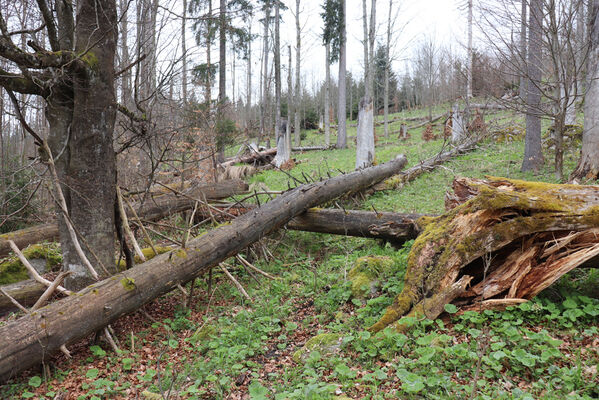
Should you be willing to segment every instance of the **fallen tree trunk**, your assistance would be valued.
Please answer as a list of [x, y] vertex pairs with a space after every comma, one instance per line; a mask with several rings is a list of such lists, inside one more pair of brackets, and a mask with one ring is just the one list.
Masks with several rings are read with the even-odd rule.
[[91, 285], [74, 295], [58, 301], [0, 327], [0, 380], [4, 381], [13, 377], [19, 372], [40, 362], [59, 349], [63, 345], [79, 340], [104, 327], [123, 315], [134, 311], [148, 302], [191, 280], [275, 230], [281, 227], [291, 219], [310, 208], [349, 193], [360, 191], [398, 172], [407, 163], [404, 155], [378, 166], [360, 170], [316, 183], [303, 185], [289, 191], [266, 204], [236, 219], [231, 223], [210, 231], [189, 242], [188, 247], [163, 254], [121, 273]]
[[390, 325], [401, 331], [408, 329], [400, 318], [406, 316], [436, 318], [443, 310], [443, 306], [450, 302], [465, 309], [484, 309], [499, 308], [529, 300], [572, 269], [586, 264], [599, 256], [599, 186], [559, 185], [494, 178], [485, 181], [463, 178], [454, 181], [454, 193], [448, 203], [453, 209], [438, 217], [421, 219], [417, 222], [423, 226], [423, 231], [416, 240], [409, 255], [404, 288], [378, 322], [369, 329], [376, 332]]
[[224, 168], [240, 163], [251, 164], [255, 163], [266, 164], [270, 163], [274, 158], [276, 156], [277, 150], [276, 148], [269, 149], [257, 152], [253, 151], [252, 154], [235, 157], [224, 162], [220, 164]]
[[[285, 226], [289, 229], [294, 230], [378, 239], [382, 239], [398, 246], [408, 240], [415, 239], [421, 231], [417, 221], [423, 214], [405, 214], [401, 213], [312, 208], [294, 218]], [[5, 291], [23, 305], [28, 306], [33, 305], [46, 287], [33, 280], [27, 280], [14, 284], [2, 286]], [[215, 218], [219, 221], [227, 221], [251, 211], [254, 207], [221, 207], [213, 207], [221, 211], [220, 215], [216, 210], [211, 212], [202, 207], [196, 209], [196, 215], [205, 218]], [[15, 305], [6, 297], [0, 295], [0, 316], [16, 309]], [[188, 209], [194, 206], [188, 204]]]
[[[142, 219], [155, 221], [166, 217], [167, 216], [193, 207], [195, 202], [193, 198], [201, 200], [205, 199], [214, 200], [226, 198], [236, 194], [248, 193], [248, 186], [244, 181], [227, 181], [197, 186], [190, 189], [183, 193], [187, 196], [183, 196], [173, 193], [163, 194], [155, 198], [147, 201], [142, 205], [134, 205], [137, 213]], [[19, 248], [23, 248], [31, 244], [47, 240], [54, 240], [58, 238], [58, 228], [56, 224], [45, 224], [31, 227], [20, 230], [0, 235], [0, 257], [6, 256], [11, 250], [7, 240], [13, 240]], [[129, 218], [133, 216], [128, 211]]]
[[459, 155], [466, 153], [475, 149], [477, 144], [484, 138], [481, 135], [470, 139], [448, 151], [442, 152], [399, 174], [376, 185], [372, 188], [375, 192], [380, 191], [396, 189], [404, 184], [413, 180], [424, 173], [431, 171], [446, 162]]
[[309, 146], [305, 147], [292, 147], [292, 151], [297, 152], [317, 151], [321, 150], [328, 150], [333, 148], [334, 147], [320, 146]]
[[[39, 298], [43, 294], [47, 287], [34, 280], [27, 280], [0, 287], [9, 295], [22, 305], [26, 307], [32, 306]], [[12, 303], [10, 299], [0, 293], [0, 315], [3, 315], [11, 311], [17, 310], [17, 307]]]
[[332, 209], [311, 209], [291, 220], [286, 226], [290, 229], [295, 230], [361, 237], [385, 239], [395, 244], [400, 244], [408, 240], [415, 239], [421, 230], [416, 222], [423, 214], [406, 214], [387, 212], [378, 212]]

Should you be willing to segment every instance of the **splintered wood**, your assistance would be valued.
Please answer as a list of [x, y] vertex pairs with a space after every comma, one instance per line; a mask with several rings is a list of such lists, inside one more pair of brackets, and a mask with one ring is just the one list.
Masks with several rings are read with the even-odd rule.
[[459, 178], [454, 181], [454, 192], [446, 197], [447, 212], [439, 217], [424, 217], [417, 221], [423, 229], [413, 246], [409, 256], [404, 288], [379, 321], [369, 329], [377, 332], [392, 323], [399, 331], [408, 328], [400, 319], [405, 315], [435, 318], [442, 312], [444, 304], [452, 303], [466, 310], [496, 309], [530, 300], [575, 267], [599, 265], [599, 186], [563, 185], [521, 181], [490, 177], [485, 180]]

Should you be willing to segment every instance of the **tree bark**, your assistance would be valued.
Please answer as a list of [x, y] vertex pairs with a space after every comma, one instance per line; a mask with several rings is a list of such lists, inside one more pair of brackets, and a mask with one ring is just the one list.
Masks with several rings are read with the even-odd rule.
[[345, 194], [362, 190], [381, 180], [398, 172], [406, 163], [405, 157], [401, 156], [388, 163], [340, 176], [321, 182], [301, 186], [282, 195], [263, 206], [235, 220], [231, 223], [210, 231], [188, 243], [188, 247], [158, 256], [119, 275], [91, 285], [75, 295], [41, 308], [37, 312], [0, 326], [0, 380], [5, 381], [20, 372], [40, 362], [59, 349], [62, 345], [74, 342], [104, 327], [123, 315], [134, 311], [146, 303], [176, 288], [178, 284], [184, 284], [273, 231], [281, 227], [292, 218], [309, 208], [334, 199]]
[[525, 151], [521, 171], [539, 171], [544, 162], [543, 157], [541, 143], [541, 120], [540, 116], [541, 108], [541, 91], [540, 87], [542, 78], [542, 50], [543, 18], [543, 4], [542, 0], [530, 0], [529, 38], [528, 43], [528, 72], [529, 84], [527, 96], [526, 128], [525, 145]]
[[423, 214], [410, 214], [332, 209], [322, 209], [312, 208], [294, 218], [287, 224], [287, 228], [294, 230], [362, 237], [383, 239], [396, 244], [400, 244], [408, 240], [415, 239], [421, 231], [417, 221]]
[[325, 44], [325, 81], [324, 120], [325, 147], [330, 147], [330, 131], [331, 127], [330, 114], [330, 54], [330, 43]]
[[584, 125], [581, 158], [576, 169], [572, 174], [572, 178], [597, 180], [599, 177], [599, 70], [599, 0], [593, 0], [591, 5], [589, 18], [590, 22], [589, 29], [589, 53], [587, 61], [587, 89], [584, 106]]
[[277, 154], [274, 160], [274, 164], [279, 167], [289, 160], [291, 150], [286, 135], [286, 129], [282, 130], [281, 119], [281, 72], [280, 49], [280, 2], [276, 0], [275, 7], [275, 42], [274, 47], [275, 81], [275, 135], [277, 146]]
[[301, 140], [300, 111], [300, 105], [301, 97], [300, 93], [301, 89], [300, 83], [301, 75], [300, 77], [301, 59], [301, 37], [300, 14], [300, 0], [296, 0], [296, 11], [295, 15], [296, 31], [296, 59], [295, 82], [295, 100], [294, 143], [296, 147], [300, 146]]
[[346, 0], [340, 0], [341, 4], [340, 15], [341, 26], [340, 28], [339, 61], [338, 84], [338, 117], [337, 115], [338, 122], [337, 137], [336, 148], [343, 149], [347, 147], [346, 138], [347, 137], [346, 130], [346, 103], [347, 99], [346, 88], [346, 9]]
[[527, 75], [527, 7], [527, 0], [521, 0], [521, 17], [520, 40], [520, 56], [519, 61], [520, 69], [519, 73], [520, 77], [519, 94], [522, 101], [526, 103], [527, 97], [528, 78]]
[[450, 210], [438, 217], [418, 220], [423, 228], [421, 235], [416, 239], [409, 255], [404, 288], [378, 322], [369, 329], [378, 331], [392, 324], [397, 330], [404, 331], [408, 327], [399, 319], [403, 316], [435, 318], [443, 311], [443, 305], [450, 302], [460, 306], [487, 309], [515, 300], [529, 300], [569, 271], [599, 256], [599, 244], [596, 237], [599, 232], [599, 188], [595, 186], [561, 185], [494, 178], [485, 181], [465, 178], [454, 180], [454, 195]]

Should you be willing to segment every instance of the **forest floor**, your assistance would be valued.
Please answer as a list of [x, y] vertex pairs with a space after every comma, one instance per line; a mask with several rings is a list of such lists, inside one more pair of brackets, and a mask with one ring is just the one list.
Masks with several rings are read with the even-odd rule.
[[[251, 296], [250, 302], [215, 268], [210, 287], [206, 276], [197, 279], [193, 305], [185, 308], [183, 295], [176, 290], [113, 324], [121, 351], [117, 355], [104, 340], [91, 337], [69, 348], [75, 354], [71, 360], [59, 355], [50, 362], [51, 377], [44, 377], [40, 370], [31, 370], [0, 389], [2, 398], [77, 399], [364, 399], [408, 398], [453, 399], [590, 399], [599, 397], [599, 269], [574, 270], [531, 302], [499, 312], [488, 311], [445, 314], [442, 319], [415, 321], [407, 335], [387, 329], [373, 337], [364, 329], [376, 321], [401, 288], [411, 241], [399, 249], [377, 240], [280, 230], [253, 248], [267, 256], [254, 260], [254, 264], [277, 279], [254, 278], [231, 260], [228, 267]], [[382, 211], [442, 213], [444, 196], [455, 176], [482, 177], [486, 175], [555, 182], [551, 161], [538, 175], [520, 173], [524, 145], [521, 136], [506, 141], [486, 140], [474, 151], [460, 157], [394, 191], [379, 192], [361, 201], [347, 200], [345, 207]], [[300, 180], [318, 179], [353, 169], [355, 148], [344, 150], [316, 151], [293, 155], [302, 162], [286, 173], [270, 170], [249, 179], [253, 186], [283, 191], [290, 186], [288, 173]], [[360, 256], [386, 256], [392, 263], [376, 293], [365, 299], [353, 298], [348, 274]], [[405, 152], [410, 166], [437, 153], [444, 146], [442, 138], [423, 143], [421, 129], [410, 132], [411, 138], [400, 143], [395, 137], [377, 142], [377, 162], [383, 162]], [[325, 333], [322, 345], [293, 358], [311, 337]], [[494, 116], [506, 129], [519, 124], [508, 112]], [[566, 174], [574, 168], [579, 150], [572, 149], [566, 153]], [[320, 144], [323, 136], [309, 131], [305, 144]]]

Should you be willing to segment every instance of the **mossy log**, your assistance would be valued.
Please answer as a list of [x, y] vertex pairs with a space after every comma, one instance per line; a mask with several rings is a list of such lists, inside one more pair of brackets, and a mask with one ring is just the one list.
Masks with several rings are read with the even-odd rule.
[[76, 341], [106, 326], [125, 314], [135, 311], [141, 306], [191, 280], [287, 223], [291, 219], [312, 207], [364, 189], [398, 172], [407, 163], [404, 155], [390, 162], [339, 176], [320, 182], [303, 185], [289, 191], [260, 207], [232, 221], [208, 232], [187, 243], [187, 247], [157, 256], [149, 261], [89, 286], [79, 292], [53, 303], [0, 327], [0, 382], [9, 379], [22, 371], [46, 359], [63, 345]]
[[435, 318], [442, 312], [445, 304], [452, 303], [465, 309], [495, 309], [529, 300], [574, 268], [598, 261], [599, 255], [599, 186], [560, 185], [490, 177], [486, 180], [462, 178], [454, 180], [454, 194], [448, 196], [449, 211], [439, 217], [423, 217], [417, 222], [424, 229], [415, 242], [409, 255], [404, 288], [378, 322], [368, 329], [377, 332], [391, 324], [400, 331], [407, 328], [400, 318], [407, 316]]
[[[175, 193], [167, 193], [148, 200], [143, 205], [139, 204], [133, 205], [137, 213], [142, 219], [153, 221], [161, 219], [173, 214], [192, 208], [196, 202], [190, 198], [215, 200], [229, 197], [236, 194], [246, 193], [248, 190], [248, 186], [245, 182], [237, 180], [231, 180], [217, 183], [198, 185], [188, 189], [185, 193], [188, 197], [182, 196]], [[11, 250], [7, 240], [13, 240], [19, 248], [23, 248], [31, 244], [46, 241], [56, 240], [58, 237], [58, 226], [55, 224], [44, 224], [35, 226], [12, 232], [0, 235], [0, 257], [5, 257]]]

